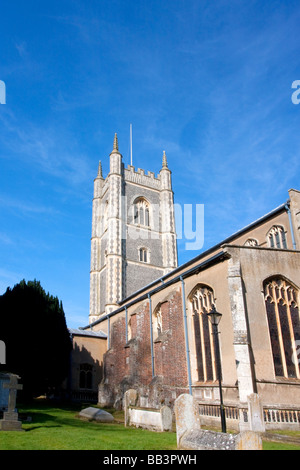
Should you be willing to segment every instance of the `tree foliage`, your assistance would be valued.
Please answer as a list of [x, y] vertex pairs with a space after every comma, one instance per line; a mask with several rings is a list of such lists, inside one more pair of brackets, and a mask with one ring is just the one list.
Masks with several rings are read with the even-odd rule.
[[62, 303], [58, 298], [46, 293], [39, 282], [35, 280], [26, 282], [23, 280], [11, 289], [9, 288], [0, 298], [0, 339], [6, 343], [6, 362], [5, 369], [10, 372], [18, 374], [21, 378], [20, 382], [23, 386], [23, 394], [27, 397], [33, 397], [43, 394], [60, 386], [62, 382], [66, 377], [68, 372], [71, 347], [71, 341], [67, 327]]

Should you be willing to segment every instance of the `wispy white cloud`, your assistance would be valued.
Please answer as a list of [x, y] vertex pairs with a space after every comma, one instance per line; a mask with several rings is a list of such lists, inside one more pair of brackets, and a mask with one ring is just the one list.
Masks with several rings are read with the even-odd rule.
[[[6, 115], [0, 116], [2, 122], [3, 140], [3, 145], [15, 158], [27, 163], [28, 167], [36, 168], [43, 173], [57, 177], [64, 181], [69, 185], [76, 186], [86, 182], [89, 178], [91, 173], [91, 167], [89, 158], [76, 147], [76, 138], [71, 132], [69, 135], [66, 129], [62, 130], [59, 126], [52, 124], [50, 126], [40, 125], [33, 122], [18, 121], [16, 117], [10, 113]], [[2, 151], [0, 157], [5, 158], [6, 152]]]
[[27, 216], [31, 214], [35, 215], [46, 214], [51, 215], [61, 213], [58, 209], [34, 202], [26, 201], [18, 199], [14, 199], [9, 196], [0, 194], [0, 206], [7, 208], [16, 209], [18, 213], [24, 214]]

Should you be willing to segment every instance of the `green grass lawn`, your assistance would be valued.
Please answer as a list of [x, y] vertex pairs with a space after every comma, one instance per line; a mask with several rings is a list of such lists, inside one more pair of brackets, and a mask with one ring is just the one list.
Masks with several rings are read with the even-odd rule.
[[300, 446], [295, 445], [286, 443], [281, 443], [269, 441], [263, 441], [263, 450], [286, 450], [284, 451], [293, 450], [300, 450]]
[[[56, 405], [41, 400], [37, 400], [30, 405], [19, 406], [18, 410], [21, 416], [31, 416], [32, 422], [23, 422], [23, 428], [25, 432], [0, 431], [0, 450], [151, 450], [176, 450], [176, 432], [158, 433], [132, 427], [124, 428], [123, 413], [113, 410], [109, 410], [115, 417], [115, 423], [98, 423], [80, 420], [78, 414], [82, 407]], [[264, 441], [263, 450], [300, 450], [300, 447], [292, 444]]]
[[18, 410], [21, 415], [27, 415], [32, 418], [32, 422], [28, 423], [23, 422], [23, 428], [26, 432], [0, 431], [0, 450], [171, 450], [176, 449], [176, 436], [175, 432], [158, 433], [136, 428], [125, 428], [123, 423], [117, 421], [121, 416], [119, 412], [114, 413], [117, 423], [99, 423], [84, 421], [78, 418], [78, 413], [81, 408], [54, 405], [37, 401], [29, 406], [19, 406]]

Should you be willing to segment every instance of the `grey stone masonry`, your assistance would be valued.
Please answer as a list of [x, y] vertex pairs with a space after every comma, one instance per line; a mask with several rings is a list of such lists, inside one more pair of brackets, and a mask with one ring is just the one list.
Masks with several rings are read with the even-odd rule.
[[119, 151], [117, 135], [115, 134], [113, 149], [110, 155], [110, 171], [106, 178], [103, 177], [101, 163], [99, 163], [98, 174], [94, 181], [94, 192], [92, 216], [91, 258], [90, 281], [90, 310], [89, 323], [97, 320], [103, 315], [116, 309], [121, 301], [139, 289], [177, 267], [177, 242], [175, 229], [174, 205], [171, 178], [171, 172], [168, 167], [166, 155], [163, 151], [162, 167], [157, 177], [152, 171], [145, 172], [142, 168], [137, 170], [131, 165], [125, 168]]

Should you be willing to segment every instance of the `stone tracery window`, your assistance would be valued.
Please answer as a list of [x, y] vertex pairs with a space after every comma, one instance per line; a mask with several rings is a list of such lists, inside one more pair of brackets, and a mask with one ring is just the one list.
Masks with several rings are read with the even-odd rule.
[[135, 201], [134, 206], [134, 224], [140, 225], [148, 227], [150, 226], [150, 207], [148, 202], [143, 198], [139, 198]]
[[199, 285], [194, 290], [190, 296], [190, 301], [192, 306], [193, 316], [194, 336], [198, 377], [198, 381], [201, 382], [213, 381], [217, 378], [215, 365], [214, 344], [211, 325], [207, 313], [209, 313], [215, 303], [213, 291], [210, 287], [203, 285]]
[[244, 244], [244, 246], [258, 246], [258, 242], [257, 240], [253, 238], [249, 238]]
[[268, 242], [270, 248], [287, 249], [287, 245], [285, 231], [283, 227], [281, 226], [273, 226], [270, 231], [269, 231], [267, 236]]
[[299, 297], [299, 292], [292, 284], [280, 277], [276, 277], [268, 280], [264, 284], [264, 293], [271, 344], [275, 373], [276, 376], [290, 378], [300, 378], [299, 369], [299, 362], [297, 356], [297, 345], [299, 345], [300, 339]]

